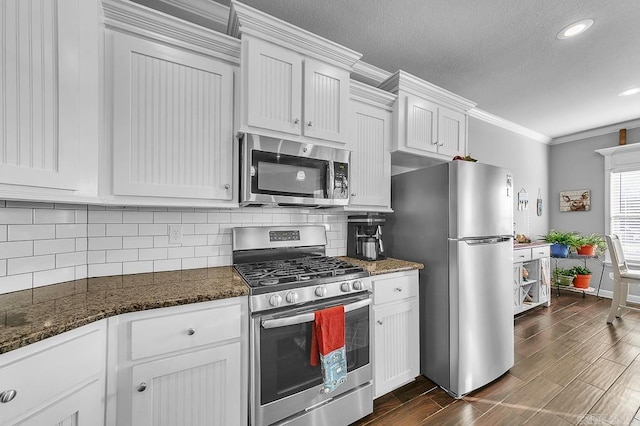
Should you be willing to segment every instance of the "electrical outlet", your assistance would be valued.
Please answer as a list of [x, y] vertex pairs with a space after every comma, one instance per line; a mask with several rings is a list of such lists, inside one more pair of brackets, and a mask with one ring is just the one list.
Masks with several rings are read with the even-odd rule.
[[172, 244], [181, 244], [182, 242], [182, 238], [183, 232], [182, 225], [170, 225], [169, 228], [169, 243]]

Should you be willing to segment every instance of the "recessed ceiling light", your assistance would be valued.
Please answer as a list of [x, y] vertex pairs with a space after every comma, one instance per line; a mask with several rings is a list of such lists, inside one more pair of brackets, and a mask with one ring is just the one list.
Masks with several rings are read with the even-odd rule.
[[563, 29], [557, 34], [557, 38], [561, 40], [570, 38], [580, 34], [584, 32], [591, 27], [594, 22], [592, 19], [586, 19], [574, 23], [568, 26]]
[[640, 87], [635, 87], [623, 91], [618, 94], [618, 96], [628, 96], [640, 93]]

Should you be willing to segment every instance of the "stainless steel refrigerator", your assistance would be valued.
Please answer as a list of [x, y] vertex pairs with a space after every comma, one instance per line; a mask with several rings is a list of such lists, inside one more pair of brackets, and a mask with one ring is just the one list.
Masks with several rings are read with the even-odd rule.
[[512, 367], [514, 362], [514, 342], [512, 280], [513, 185], [511, 171], [485, 164], [463, 161], [454, 161], [398, 175], [392, 177], [392, 208], [395, 212], [387, 216], [384, 237], [385, 246], [390, 256], [423, 263], [425, 267], [420, 272], [420, 351], [421, 373], [439, 385], [455, 397], [460, 397], [498, 378]]

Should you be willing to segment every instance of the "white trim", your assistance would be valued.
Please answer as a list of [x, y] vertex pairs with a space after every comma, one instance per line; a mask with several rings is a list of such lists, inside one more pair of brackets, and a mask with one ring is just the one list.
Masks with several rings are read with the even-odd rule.
[[206, 18], [219, 25], [226, 26], [228, 22], [230, 8], [215, 1], [205, 0], [158, 0], [160, 2], [177, 8]]
[[390, 93], [355, 80], [350, 80], [350, 99], [356, 101], [363, 101], [370, 104], [372, 103], [379, 107], [391, 112], [393, 111], [393, 106], [397, 97], [397, 95]]
[[546, 135], [542, 134], [510, 121], [475, 107], [469, 111], [469, 116], [508, 130], [526, 137], [533, 140], [546, 144], [550, 144], [552, 142], [552, 138]]
[[389, 78], [392, 74], [392, 73], [359, 60], [353, 67], [353, 74], [363, 77], [370, 80], [376, 84], [380, 84]]
[[601, 127], [580, 132], [556, 138], [554, 138], [550, 145], [555, 145], [574, 141], [608, 134], [616, 132], [621, 129], [630, 129], [640, 127], [640, 119], [635, 119], [629, 121], [623, 122]]

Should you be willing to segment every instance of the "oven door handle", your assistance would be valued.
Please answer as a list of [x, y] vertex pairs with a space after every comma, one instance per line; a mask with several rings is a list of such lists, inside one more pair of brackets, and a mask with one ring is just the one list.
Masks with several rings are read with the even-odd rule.
[[[262, 328], [268, 329], [300, 324], [314, 321], [315, 317], [314, 312], [302, 314], [288, 317], [265, 320], [261, 322]], [[371, 299], [368, 298], [363, 300], [349, 304], [344, 306], [345, 313], [367, 306], [371, 304]]]

